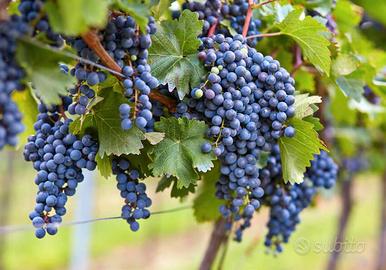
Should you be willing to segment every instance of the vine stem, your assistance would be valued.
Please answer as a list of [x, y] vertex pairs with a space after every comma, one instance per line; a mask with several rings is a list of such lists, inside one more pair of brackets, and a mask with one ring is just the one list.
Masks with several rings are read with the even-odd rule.
[[[82, 35], [82, 38], [84, 41], [98, 56], [107, 67], [118, 73], [121, 73], [121, 69], [119, 65], [115, 61], [107, 52], [102, 45], [96, 32], [94, 31], [89, 31]], [[176, 108], [176, 101], [163, 95], [156, 91], [152, 91], [149, 95], [150, 98], [159, 102], [168, 108], [169, 112], [175, 112]], [[119, 76], [115, 76], [120, 80], [124, 79]]]
[[347, 227], [350, 215], [351, 215], [353, 203], [352, 192], [353, 188], [353, 184], [352, 173], [343, 182], [341, 190], [342, 208], [340, 217], [338, 225], [338, 229], [334, 245], [334, 248], [330, 256], [327, 267], [327, 270], [336, 270], [339, 258], [342, 251], [340, 247], [345, 239], [346, 235]]
[[302, 67], [303, 63], [302, 55], [300, 46], [299, 45], [295, 45], [294, 52], [295, 54], [294, 59], [295, 57], [294, 66], [290, 74], [292, 76]]
[[275, 32], [273, 33], [264, 33], [248, 36], [247, 35], [246, 39], [258, 38], [263, 37], [270, 37], [282, 35], [282, 33], [280, 32]]
[[252, 7], [252, 9], [256, 9], [261, 7], [267, 4], [277, 1], [278, 0], [268, 0], [257, 4], [253, 4]]
[[224, 244], [228, 237], [226, 226], [226, 220], [222, 218], [220, 218], [214, 225], [210, 238], [209, 243], [200, 266], [199, 270], [208, 270], [212, 269], [212, 266], [220, 249], [220, 247]]
[[3, 21], [8, 20], [9, 16], [8, 11], [7, 13], [7, 8], [9, 4], [12, 1], [10, 0], [0, 0], [0, 21]]
[[210, 28], [208, 32], [208, 37], [209, 37], [213, 36], [218, 25], [218, 21], [215, 21], [217, 22], [213, 24]]
[[381, 208], [381, 222], [380, 226], [381, 226], [380, 230], [379, 243], [378, 249], [379, 251], [376, 269], [378, 270], [382, 270], [386, 269], [386, 169], [383, 173], [382, 179], [382, 183]]
[[253, 0], [248, 0], [248, 6], [247, 13], [245, 19], [245, 21], [243, 27], [242, 33], [243, 37], [246, 37], [247, 35], [250, 23], [253, 14], [253, 10], [252, 7], [254, 4]]

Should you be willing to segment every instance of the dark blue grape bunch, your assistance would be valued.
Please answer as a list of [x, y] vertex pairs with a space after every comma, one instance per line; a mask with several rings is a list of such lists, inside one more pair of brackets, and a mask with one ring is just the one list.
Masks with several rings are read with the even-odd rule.
[[[203, 44], [197, 57], [204, 63], [209, 73], [205, 80], [191, 91], [191, 97], [184, 101], [188, 108], [189, 113], [195, 112], [198, 116], [193, 117], [206, 121], [209, 126], [207, 134], [213, 143], [206, 143], [201, 147], [204, 153], [212, 151], [221, 160], [221, 176], [216, 185], [217, 190], [216, 196], [226, 201], [220, 210], [223, 216], [231, 223], [238, 221], [239, 226], [236, 230], [236, 240], [241, 240], [242, 231], [249, 227], [253, 214], [260, 206], [260, 200], [264, 193], [259, 176], [257, 161], [260, 156], [261, 150], [270, 151], [280, 137], [285, 136], [291, 137], [295, 135], [295, 128], [287, 126], [286, 121], [294, 115], [294, 81], [286, 70], [280, 67], [280, 63], [269, 56], [264, 56], [249, 46], [241, 35], [237, 35], [232, 38], [219, 34], [211, 38], [202, 38]], [[186, 110], [185, 106], [179, 104], [178, 109], [184, 114]]]
[[123, 82], [124, 94], [127, 98], [129, 102], [128, 104], [122, 104], [119, 108], [122, 121], [121, 123], [122, 129], [127, 130], [132, 127], [133, 121], [139, 129], [151, 131], [153, 127], [152, 105], [149, 98], [150, 91], [156, 88], [159, 84], [157, 79], [151, 75], [151, 69], [147, 62], [148, 58], [148, 50], [151, 45], [151, 40], [150, 36], [156, 32], [156, 27], [154, 18], [150, 17], [148, 26], [145, 33], [139, 32], [138, 27], [133, 18], [129, 16], [120, 15], [111, 19], [103, 32], [103, 38], [102, 42], [107, 51], [110, 55], [122, 69], [122, 74], [126, 77]]
[[114, 175], [116, 175], [117, 187], [120, 191], [121, 197], [125, 200], [125, 204], [122, 209], [121, 217], [126, 220], [129, 224], [132, 231], [137, 231], [139, 228], [139, 224], [136, 220], [142, 219], [146, 219], [150, 217], [150, 212], [147, 208], [151, 206], [152, 202], [150, 198], [146, 195], [146, 184], [139, 182], [139, 172], [135, 169], [131, 168], [131, 166], [128, 160], [122, 157], [116, 157], [112, 162], [112, 170]]
[[328, 154], [326, 151], [322, 150], [319, 155], [315, 155], [314, 159], [311, 162], [311, 166], [307, 170], [305, 176], [309, 178], [313, 183], [314, 186], [319, 187], [323, 187], [328, 189], [334, 186], [337, 178], [338, 171], [338, 167], [332, 158]]
[[19, 37], [30, 34], [29, 27], [17, 16], [12, 16], [6, 21], [0, 21], [0, 151], [6, 145], [14, 146], [18, 143], [17, 135], [23, 131], [24, 127], [21, 122], [22, 116], [17, 106], [11, 98], [11, 92], [23, 90], [24, 88], [22, 81], [25, 75], [24, 71], [18, 64], [16, 60], [16, 42]]
[[23, 153], [26, 161], [32, 161], [34, 169], [38, 172], [34, 182], [38, 187], [35, 209], [29, 215], [33, 225], [36, 229], [35, 234], [37, 238], [43, 238], [46, 234], [55, 235], [66, 211], [66, 203], [69, 197], [75, 195], [77, 185], [84, 180], [82, 169], [95, 170], [96, 166], [95, 158], [98, 150], [98, 143], [89, 135], [85, 135], [79, 138], [69, 132], [69, 126], [72, 120], [68, 119], [62, 120], [61, 116], [58, 112], [58, 106], [54, 106], [49, 108], [40, 103], [38, 119], [34, 125], [36, 134], [29, 137]]
[[[270, 213], [269, 220], [267, 224], [268, 230], [265, 241], [265, 246], [272, 249], [278, 253], [282, 252], [283, 248], [282, 244], [288, 242], [290, 237], [300, 222], [300, 213], [311, 204], [314, 197], [317, 193], [317, 187], [330, 188], [335, 184], [337, 175], [337, 167], [331, 158], [323, 150], [311, 163], [311, 167], [308, 168], [305, 175], [306, 177], [301, 184], [285, 184], [282, 178], [282, 171], [279, 146], [275, 144], [267, 160], [266, 166], [258, 171], [262, 182], [262, 187], [265, 193], [261, 203], [270, 208]], [[315, 171], [320, 171], [320, 165], [328, 177], [322, 179], [320, 176], [315, 177]], [[324, 162], [330, 164], [326, 167]]]
[[34, 27], [33, 31], [34, 35], [41, 33], [45, 33], [47, 38], [51, 41], [53, 46], [60, 47], [64, 45], [64, 40], [60, 34], [54, 32], [51, 27], [49, 23], [48, 17], [43, 12], [45, 1], [43, 0], [21, 0], [18, 9], [20, 11], [22, 20], [27, 23]]
[[90, 103], [95, 97], [95, 91], [87, 85], [83, 84], [84, 85], [77, 86], [69, 90], [70, 95], [73, 99], [73, 103], [68, 107], [68, 112], [73, 115], [77, 114], [78, 115], [84, 115], [87, 111], [87, 107]]

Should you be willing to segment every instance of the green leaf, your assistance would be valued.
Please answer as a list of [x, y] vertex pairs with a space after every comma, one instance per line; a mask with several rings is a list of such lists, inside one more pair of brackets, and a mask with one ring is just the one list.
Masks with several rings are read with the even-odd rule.
[[159, 182], [158, 183], [156, 190], [156, 192], [162, 192], [164, 191], [171, 186], [170, 196], [173, 198], [178, 198], [182, 199], [189, 195], [189, 193], [194, 193], [195, 191], [195, 185], [192, 184], [187, 187], [178, 187], [178, 181], [176, 177], [172, 176], [163, 176]]
[[332, 66], [332, 70], [335, 76], [336, 75], [346, 75], [350, 74], [355, 71], [358, 67], [358, 61], [354, 56], [347, 54], [340, 54], [334, 61]]
[[196, 185], [194, 184], [189, 185], [188, 187], [180, 187], [178, 183], [179, 183], [176, 179], [175, 177], [171, 177], [175, 179], [173, 182], [173, 184], [170, 195], [173, 198], [178, 198], [183, 199], [189, 195], [191, 193], [195, 193], [195, 191]]
[[303, 120], [313, 124], [314, 126], [314, 130], [318, 131], [323, 130], [324, 126], [321, 123], [319, 118], [311, 116], [310, 116], [303, 118]]
[[336, 80], [336, 83], [338, 87], [342, 90], [345, 95], [353, 99], [358, 102], [361, 100], [364, 91], [363, 87], [365, 86], [364, 82], [360, 79], [352, 78], [343, 76], [339, 76]]
[[18, 135], [19, 142], [17, 147], [18, 149], [26, 143], [29, 136], [35, 133], [34, 126], [35, 121], [37, 120], [38, 110], [37, 102], [32, 95], [30, 87], [23, 91], [15, 91], [12, 95], [12, 99], [17, 105], [19, 109], [23, 116], [22, 121], [25, 129], [22, 133]]
[[261, 151], [260, 155], [258, 159], [257, 164], [258, 169], [262, 169], [262, 168], [266, 167], [266, 166], [268, 162], [268, 158], [270, 154], [270, 152], [265, 151]]
[[152, 45], [149, 51], [149, 60], [151, 67], [153, 76], [157, 77], [162, 84], [168, 84], [169, 92], [177, 87], [178, 94], [181, 100], [190, 91], [190, 87], [197, 86], [200, 82], [201, 78], [204, 74], [204, 70], [203, 66], [199, 61], [197, 57], [197, 52], [201, 42], [198, 38], [202, 31], [203, 22], [197, 19], [199, 14], [185, 10], [178, 20], [169, 20], [161, 22], [156, 34], [152, 36]]
[[123, 11], [133, 17], [136, 22], [139, 26], [142, 32], [146, 32], [147, 25], [148, 23], [148, 19], [150, 15], [150, 8], [148, 4], [148, 1], [139, 0], [129, 0], [131, 1], [123, 0], [113, 0], [114, 3], [117, 8]]
[[111, 176], [112, 172], [112, 167], [111, 160], [110, 156], [105, 155], [103, 157], [98, 154], [97, 153], [96, 159], [98, 171], [100, 172], [101, 176], [102, 176], [107, 179], [108, 178]]
[[59, 63], [68, 61], [69, 58], [59, 53], [55, 52], [44, 45], [28, 40], [19, 40], [17, 48], [17, 57], [18, 61], [25, 70], [30, 81], [32, 81], [32, 86], [37, 96], [41, 98], [44, 103], [49, 104], [57, 104], [61, 103], [60, 95], [67, 95], [67, 88], [71, 86], [75, 83], [75, 79], [73, 76], [69, 76], [60, 71], [59, 67]]
[[75, 36], [84, 33], [91, 27], [103, 27], [107, 20], [109, 1], [105, 0], [50, 0], [45, 3], [45, 9], [49, 18], [50, 24], [55, 32], [63, 33], [67, 35], [71, 35]]
[[201, 148], [202, 144], [206, 142], [204, 137], [207, 128], [204, 122], [193, 120], [189, 120], [186, 118], [162, 118], [161, 121], [155, 124], [155, 130], [165, 133], [165, 138], [153, 148], [152, 153], [153, 162], [148, 166], [152, 169], [155, 176], [170, 175], [175, 176], [178, 180], [178, 188], [184, 187], [188, 187], [199, 179], [198, 171], [203, 172], [207, 172], [214, 166], [212, 160], [215, 159], [214, 154], [206, 154], [202, 153]]
[[314, 129], [314, 124], [297, 118], [294, 118], [289, 121], [289, 125], [292, 125], [296, 130], [295, 136], [292, 138], [283, 137], [279, 139], [279, 143], [281, 155], [283, 178], [286, 183], [289, 182], [292, 184], [302, 182], [304, 173], [307, 167], [311, 166], [310, 161], [314, 159], [314, 154], [319, 154], [321, 149], [327, 150], [322, 141], [318, 137], [318, 133]]
[[158, 4], [153, 6], [152, 11], [153, 16], [156, 20], [160, 20], [169, 10], [169, 9], [171, 2], [170, 0], [160, 0]]
[[282, 34], [288, 35], [296, 41], [302, 49], [304, 56], [319, 70], [329, 75], [331, 63], [329, 47], [330, 43], [323, 33], [328, 33], [327, 28], [311, 17], [307, 15], [304, 19], [302, 18], [303, 10], [294, 10], [280, 23], [277, 26]]
[[340, 125], [355, 125], [355, 124], [357, 120], [357, 112], [349, 107], [349, 99], [341, 90], [340, 91], [336, 85], [331, 85], [329, 88], [330, 106], [329, 110], [331, 113], [336, 123]]
[[348, 31], [350, 31], [354, 28], [358, 26], [359, 22], [361, 21], [361, 17], [362, 15], [358, 12], [356, 12], [354, 6], [350, 1], [344, 0], [338, 0], [337, 3], [336, 7], [333, 12], [333, 16], [336, 20], [339, 31], [343, 33], [343, 34]]
[[171, 177], [163, 176], [159, 182], [158, 183], [156, 188], [156, 192], [162, 192], [168, 188], [170, 187], [173, 182], [173, 179]]
[[294, 78], [296, 82], [296, 88], [297, 90], [301, 90], [313, 93], [314, 91], [315, 93], [315, 78], [314, 74], [308, 72], [301, 69], [295, 73], [295, 74]]
[[165, 135], [164, 133], [158, 132], [149, 132], [144, 134], [145, 138], [149, 141], [150, 144], [155, 145], [162, 141], [164, 139]]
[[143, 145], [141, 141], [145, 139], [143, 132], [139, 130], [135, 125], [129, 131], [124, 131], [121, 127], [121, 121], [118, 108], [119, 105], [127, 101], [123, 96], [115, 92], [111, 89], [107, 89], [100, 94], [105, 99], [93, 107], [93, 117], [98, 131], [99, 143], [99, 152], [101, 156], [108, 155], [108, 156], [113, 154], [118, 156], [123, 154], [127, 155], [132, 154], [140, 154], [140, 149], [142, 149]]
[[194, 214], [198, 222], [204, 222], [216, 220], [220, 215], [219, 208], [223, 202], [215, 196], [216, 192], [216, 185], [215, 185], [218, 180], [220, 176], [220, 166], [219, 162], [216, 162], [216, 167], [209, 172], [203, 175], [202, 180], [202, 184], [197, 195], [194, 200], [193, 203]]
[[294, 103], [295, 111], [295, 117], [301, 119], [308, 116], [312, 115], [317, 109], [314, 104], [321, 103], [323, 99], [319, 96], [309, 96], [309, 94], [302, 94], [300, 95], [296, 95], [295, 98], [295, 105]]
[[70, 125], [70, 132], [75, 135], [84, 135], [88, 129], [95, 127], [94, 117], [90, 114], [87, 114], [87, 115], [76, 118]]

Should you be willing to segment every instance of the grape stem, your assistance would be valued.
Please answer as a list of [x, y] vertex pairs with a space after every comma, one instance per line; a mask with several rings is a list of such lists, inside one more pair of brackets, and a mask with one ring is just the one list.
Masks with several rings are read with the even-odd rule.
[[[91, 30], [82, 35], [82, 38], [87, 45], [95, 52], [104, 64], [109, 68], [118, 73], [121, 73], [121, 69], [119, 65], [115, 61], [107, 52], [102, 45], [96, 32]], [[176, 108], [176, 101], [163, 95], [156, 91], [152, 91], [149, 95], [150, 98], [159, 102], [168, 108], [169, 112], [175, 112]], [[120, 80], [123, 80], [123, 78], [119, 76], [115, 76]]]
[[252, 0], [248, 0], [248, 6], [247, 13], [245, 19], [244, 26], [243, 24], [242, 36], [245, 37], [247, 36], [248, 31], [250, 23], [253, 13], [253, 11], [252, 6], [254, 5], [254, 1]]
[[8, 11], [7, 13], [7, 8], [9, 4], [12, 1], [10, 0], [0, 0], [0, 21], [4, 21], [8, 20], [9, 16]]
[[269, 0], [256, 4], [254, 4], [250, 7], [253, 9], [257, 9], [267, 4], [277, 1], [278, 0]]
[[218, 25], [218, 21], [215, 21], [217, 22], [212, 25], [211, 26], [209, 29], [208, 33], [208, 37], [209, 37], [213, 36]]
[[302, 55], [300, 46], [299, 45], [295, 45], [294, 51], [294, 55], [295, 61], [294, 66], [290, 74], [292, 76], [302, 67], [303, 63]]
[[270, 37], [282, 35], [282, 33], [280, 32], [275, 32], [273, 33], [264, 33], [248, 36], [247, 35], [246, 39], [250, 39], [264, 37]]

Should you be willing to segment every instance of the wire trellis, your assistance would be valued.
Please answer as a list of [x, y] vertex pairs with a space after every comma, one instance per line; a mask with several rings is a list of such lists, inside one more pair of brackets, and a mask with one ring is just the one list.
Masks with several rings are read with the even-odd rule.
[[[89, 223], [93, 223], [101, 221], [106, 221], [111, 220], [122, 219], [121, 216], [115, 216], [111, 217], [105, 217], [85, 220], [66, 222], [64, 222], [56, 225], [59, 227], [66, 227], [85, 224]], [[22, 225], [12, 225], [4, 226], [0, 227], [0, 233], [1, 235], [5, 234], [9, 234], [18, 232], [31, 231], [36, 229], [30, 224], [24, 224]], [[176, 212], [190, 209], [193, 207], [190, 205], [186, 206], [184, 206], [170, 209], [152, 212], [151, 216], [162, 214]]]

